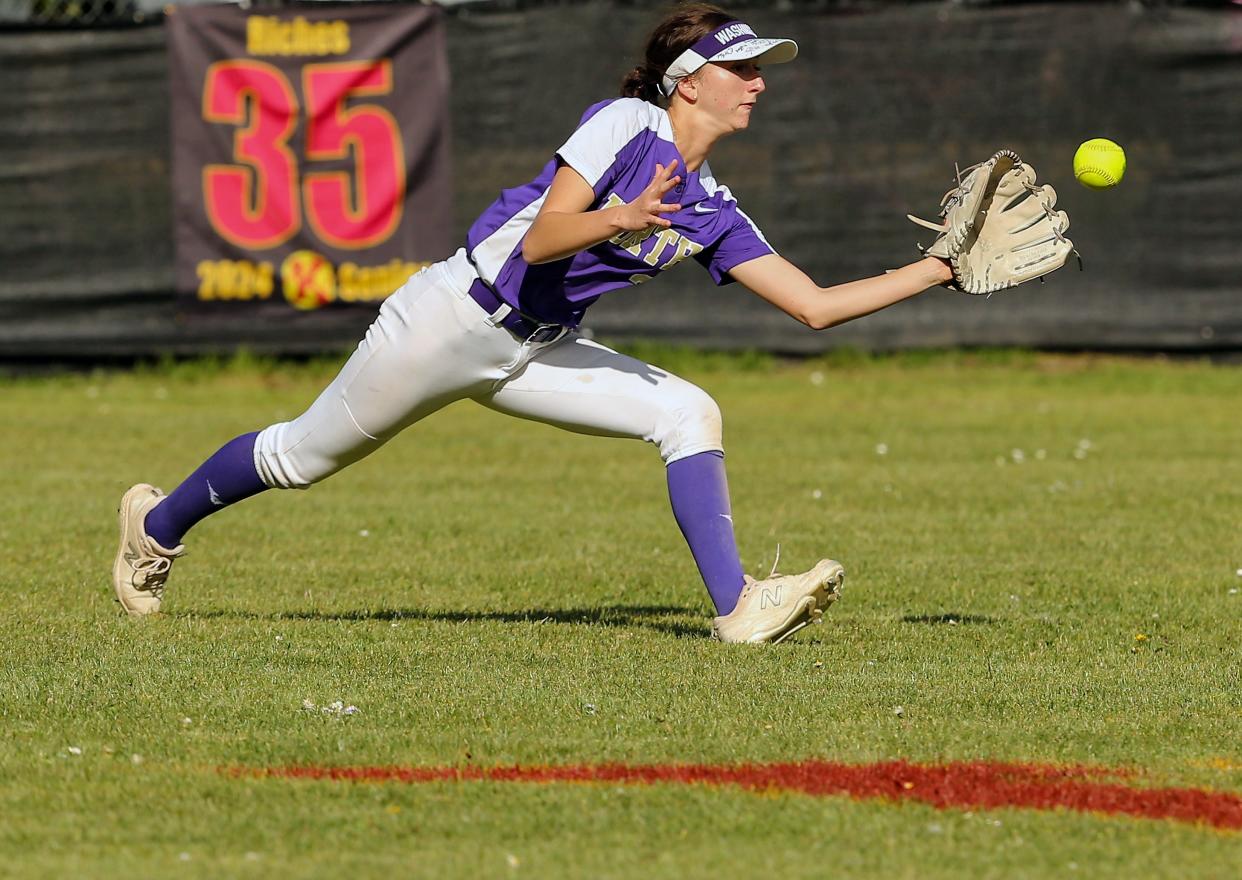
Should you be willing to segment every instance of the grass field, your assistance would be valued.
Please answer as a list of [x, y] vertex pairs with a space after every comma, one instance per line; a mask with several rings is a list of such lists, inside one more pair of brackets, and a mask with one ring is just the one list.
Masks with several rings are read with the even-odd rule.
[[[1236, 877], [1242, 874], [1242, 833], [1201, 823], [1042, 809], [941, 809], [912, 800], [818, 796], [761, 786], [482, 781], [352, 782], [264, 777], [228, 768], [326, 767], [491, 768], [504, 765], [695, 764], [985, 760], [1129, 768], [1136, 789], [1179, 787], [1242, 795], [1242, 368], [1191, 363], [999, 353], [850, 357], [796, 363], [662, 351], [649, 357], [706, 387], [723, 406], [738, 543], [748, 572], [766, 575], [780, 542], [782, 571], [800, 570], [827, 554], [846, 564], [846, 595], [820, 625], [777, 647], [722, 646], [707, 639], [711, 609], [669, 510], [657, 452], [638, 443], [579, 437], [461, 403], [416, 426], [371, 458], [305, 493], [267, 493], [200, 524], [173, 574], [163, 616], [137, 621], [120, 618], [108, 584], [119, 494], [139, 479], [169, 488], [229, 437], [296, 414], [331, 376], [334, 365], [203, 364], [0, 381], [0, 501], [5, 537], [0, 569], [0, 875], [16, 877], [430, 876], [445, 877]], [[303, 709], [303, 701], [357, 706], [352, 717]]]

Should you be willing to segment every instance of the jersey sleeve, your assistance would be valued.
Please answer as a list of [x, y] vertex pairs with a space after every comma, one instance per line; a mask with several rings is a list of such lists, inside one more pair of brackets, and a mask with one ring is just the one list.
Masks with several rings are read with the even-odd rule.
[[717, 285], [729, 284], [735, 280], [729, 273], [732, 268], [750, 260], [775, 252], [756, 225], [740, 208], [736, 208], [733, 223], [725, 234], [694, 256], [707, 270]]
[[571, 167], [585, 179], [598, 199], [614, 181], [627, 153], [634, 148], [636, 140], [652, 127], [651, 112], [653, 108], [643, 100], [622, 98], [594, 105], [587, 110], [575, 131], [556, 153], [558, 159]]

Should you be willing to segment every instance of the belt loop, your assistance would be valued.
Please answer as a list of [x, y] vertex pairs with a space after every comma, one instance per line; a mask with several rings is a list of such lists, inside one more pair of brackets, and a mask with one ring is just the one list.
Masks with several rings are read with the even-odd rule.
[[489, 322], [494, 326], [500, 326], [504, 320], [513, 310], [509, 304], [503, 302], [495, 311], [489, 315]]

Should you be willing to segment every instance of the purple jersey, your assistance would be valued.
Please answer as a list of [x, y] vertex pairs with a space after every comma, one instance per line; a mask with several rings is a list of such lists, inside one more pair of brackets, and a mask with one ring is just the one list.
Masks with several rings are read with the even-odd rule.
[[[748, 216], [741, 211], [728, 188], [716, 182], [707, 163], [689, 174], [675, 145], [668, 115], [663, 109], [641, 99], [621, 97], [590, 106], [575, 131], [533, 182], [505, 191], [474, 223], [467, 236], [467, 252], [479, 275], [508, 305], [540, 321], [577, 326], [587, 308], [605, 292], [647, 281], [689, 256], [705, 266], [718, 285], [731, 282], [729, 271], [740, 263], [775, 252]], [[560, 162], [571, 166], [592, 186], [595, 196], [589, 211], [630, 202], [649, 185], [657, 163], [666, 166], [675, 158], [682, 181], [663, 200], [683, 205], [679, 212], [663, 215], [674, 224], [668, 229], [653, 227], [637, 232], [625, 232], [573, 256], [546, 264], [530, 265], [522, 257], [521, 242], [542, 205]]]

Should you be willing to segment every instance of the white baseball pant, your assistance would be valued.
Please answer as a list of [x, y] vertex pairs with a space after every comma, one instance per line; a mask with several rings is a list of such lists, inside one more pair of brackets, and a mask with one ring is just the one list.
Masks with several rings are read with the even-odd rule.
[[255, 445], [255, 465], [262, 480], [272, 488], [306, 488], [371, 453], [403, 429], [455, 400], [469, 398], [498, 411], [591, 435], [639, 438], [655, 444], [666, 464], [704, 451], [722, 451], [721, 416], [710, 395], [687, 381], [571, 332], [547, 342], [524, 341], [499, 325], [466, 292], [476, 275], [461, 250], [452, 258], [422, 270], [385, 301], [362, 342], [332, 382], [300, 417], [261, 430]]

